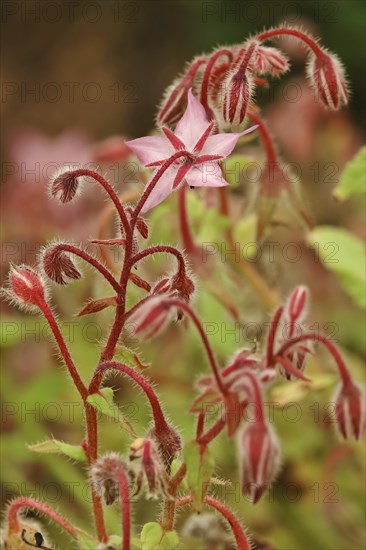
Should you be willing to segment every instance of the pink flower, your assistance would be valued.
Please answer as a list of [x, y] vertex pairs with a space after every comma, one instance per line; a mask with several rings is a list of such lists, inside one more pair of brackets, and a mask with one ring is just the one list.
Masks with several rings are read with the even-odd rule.
[[146, 212], [161, 202], [185, 180], [190, 187], [219, 187], [229, 185], [224, 178], [218, 163], [231, 153], [240, 137], [258, 128], [256, 125], [240, 133], [222, 134], [211, 135], [215, 124], [208, 120], [204, 107], [194, 96], [190, 88], [188, 94], [188, 105], [184, 114], [178, 123], [173, 133], [169, 128], [163, 127], [164, 136], [149, 136], [126, 142], [137, 157], [144, 165], [158, 167], [179, 151], [187, 151], [191, 156], [179, 159], [166, 170], [153, 189], [146, 201], [141, 211]]

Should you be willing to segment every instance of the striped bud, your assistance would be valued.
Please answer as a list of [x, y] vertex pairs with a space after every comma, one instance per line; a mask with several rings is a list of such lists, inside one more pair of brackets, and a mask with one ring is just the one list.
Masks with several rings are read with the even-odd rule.
[[58, 172], [55, 176], [51, 181], [50, 191], [53, 198], [58, 198], [63, 203], [67, 203], [73, 200], [79, 188], [79, 182], [73, 170], [63, 170], [65, 171]]
[[9, 275], [9, 288], [3, 290], [4, 295], [11, 300], [14, 300], [19, 306], [32, 309], [40, 306], [45, 300], [45, 288], [44, 283], [40, 275], [36, 271], [29, 267], [24, 265], [19, 266], [12, 266]]
[[333, 110], [337, 110], [343, 105], [348, 104], [348, 94], [344, 70], [342, 65], [338, 58], [333, 54], [329, 54], [323, 49], [320, 54], [312, 56], [307, 68], [307, 74], [316, 92], [317, 96], [326, 107]]
[[91, 477], [96, 491], [99, 496], [102, 497], [105, 502], [108, 506], [113, 504], [120, 497], [119, 492], [119, 473], [122, 469], [127, 475], [128, 469], [126, 464], [118, 453], [112, 452], [94, 461], [91, 470]]
[[283, 53], [277, 49], [272, 47], [259, 46], [254, 54], [252, 63], [253, 71], [259, 74], [264, 75], [268, 74], [275, 77], [279, 77], [285, 73], [289, 70], [289, 65], [287, 57]]
[[249, 67], [249, 63], [256, 48], [256, 43], [251, 43], [238, 57], [233, 69], [229, 72], [223, 84], [224, 89], [223, 102], [223, 116], [226, 123], [230, 124], [233, 128], [238, 128], [242, 126], [244, 122], [247, 110], [254, 88], [254, 77]]
[[342, 438], [347, 439], [353, 439], [360, 440], [365, 430], [365, 396], [363, 391], [359, 385], [351, 381], [343, 383], [338, 390], [334, 399], [337, 425], [338, 430]]
[[241, 463], [241, 484], [242, 494], [248, 497], [253, 504], [259, 501], [265, 491], [274, 480], [279, 470], [280, 464], [280, 445], [276, 434], [273, 429], [265, 420], [260, 419], [255, 422], [247, 424], [243, 429], [239, 435], [239, 452]]

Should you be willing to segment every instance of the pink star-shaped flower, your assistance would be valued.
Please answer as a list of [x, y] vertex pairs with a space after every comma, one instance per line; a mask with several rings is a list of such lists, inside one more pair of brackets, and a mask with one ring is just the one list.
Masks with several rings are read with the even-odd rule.
[[168, 159], [178, 151], [184, 150], [190, 153], [189, 158], [185, 157], [178, 159], [166, 170], [153, 189], [142, 208], [142, 212], [146, 212], [161, 202], [185, 180], [190, 187], [219, 187], [229, 185], [224, 178], [219, 163], [231, 153], [240, 137], [256, 129], [257, 125], [250, 128], [240, 133], [224, 133], [211, 135], [215, 122], [209, 122], [204, 107], [194, 96], [190, 88], [188, 95], [188, 105], [184, 114], [178, 123], [173, 133], [169, 128], [163, 127], [164, 136], [148, 136], [125, 142], [135, 154], [142, 164], [146, 166], [160, 166]]

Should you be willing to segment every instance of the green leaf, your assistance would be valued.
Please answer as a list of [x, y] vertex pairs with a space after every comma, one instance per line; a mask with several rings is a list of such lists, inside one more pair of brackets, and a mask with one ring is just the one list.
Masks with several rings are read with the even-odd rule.
[[193, 504], [198, 512], [201, 512], [202, 508], [203, 499], [207, 491], [208, 485], [214, 470], [214, 460], [210, 450], [206, 447], [202, 446], [195, 441], [191, 441], [186, 444], [184, 448], [183, 454], [187, 469], [187, 482], [192, 494]]
[[257, 164], [254, 159], [246, 156], [240, 155], [232, 155], [226, 159], [223, 164], [223, 172], [225, 178], [233, 188], [237, 187], [240, 183], [245, 177], [245, 171], [248, 166], [252, 164]]
[[52, 453], [63, 454], [74, 460], [81, 461], [86, 461], [86, 456], [84, 451], [81, 446], [76, 445], [72, 445], [55, 439], [51, 439], [32, 445], [28, 445], [28, 449], [34, 452], [49, 454]]
[[346, 166], [342, 173], [338, 184], [333, 193], [334, 197], [338, 200], [343, 201], [355, 195], [364, 194], [366, 189], [365, 180], [366, 156], [366, 146], [363, 146]]
[[80, 550], [96, 550], [94, 549], [98, 547], [98, 542], [94, 539], [93, 539], [88, 535], [84, 533], [79, 531], [77, 539]]
[[113, 399], [114, 393], [112, 388], [107, 387], [101, 389], [99, 393], [92, 394], [87, 397], [87, 402], [103, 415], [113, 419], [119, 423], [120, 423], [124, 430], [125, 430], [133, 437], [137, 437], [137, 436], [131, 424], [123, 415], [115, 403]]
[[314, 247], [325, 267], [335, 273], [344, 289], [360, 307], [366, 308], [366, 296], [365, 289], [366, 281], [365, 270], [366, 256], [364, 243], [358, 238], [344, 229], [327, 226], [320, 226], [313, 230], [307, 237], [309, 244]]
[[164, 531], [160, 524], [155, 522], [150, 522], [145, 524], [141, 532], [141, 536], [142, 550], [173, 550], [177, 547], [179, 543], [179, 539], [178, 534], [174, 531]]

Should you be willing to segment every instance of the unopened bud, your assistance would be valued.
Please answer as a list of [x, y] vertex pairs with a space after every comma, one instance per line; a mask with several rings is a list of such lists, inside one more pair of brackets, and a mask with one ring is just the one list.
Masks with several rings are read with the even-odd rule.
[[127, 466], [118, 453], [112, 452], [100, 458], [93, 463], [91, 470], [91, 477], [97, 494], [102, 497], [107, 505], [112, 505], [120, 497], [119, 492], [119, 473], [121, 469], [127, 474], [128, 472]]
[[79, 184], [78, 177], [75, 176], [75, 170], [63, 170], [65, 171], [58, 172], [51, 181], [50, 190], [51, 194], [53, 198], [57, 198], [63, 203], [67, 203], [73, 200], [79, 188]]
[[14, 300], [20, 307], [32, 308], [39, 307], [45, 300], [45, 287], [41, 276], [36, 271], [29, 267], [24, 265], [12, 266], [9, 275], [9, 288], [3, 290], [4, 295], [11, 300]]
[[66, 252], [60, 249], [59, 245], [54, 245], [45, 249], [43, 255], [43, 267], [45, 272], [50, 279], [61, 285], [67, 284], [67, 279], [75, 280], [80, 279], [81, 275], [77, 268]]
[[360, 440], [365, 430], [365, 394], [359, 385], [351, 381], [343, 383], [338, 390], [334, 399], [336, 407], [336, 418], [338, 430], [341, 436], [345, 439], [353, 439]]
[[326, 107], [336, 111], [343, 105], [348, 104], [348, 94], [345, 76], [343, 66], [337, 57], [333, 54], [329, 54], [323, 49], [320, 54], [312, 56], [307, 68], [307, 74], [319, 98]]

